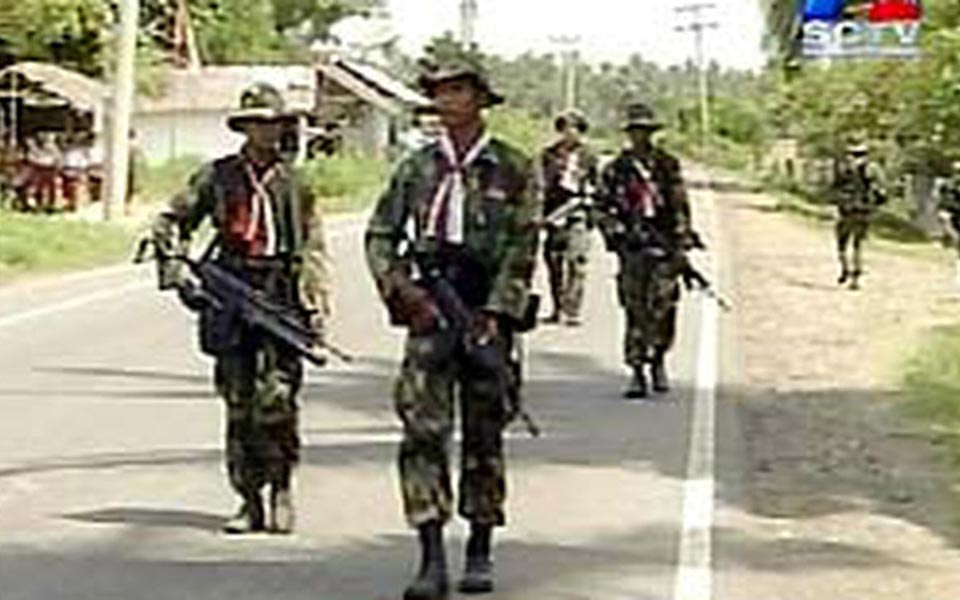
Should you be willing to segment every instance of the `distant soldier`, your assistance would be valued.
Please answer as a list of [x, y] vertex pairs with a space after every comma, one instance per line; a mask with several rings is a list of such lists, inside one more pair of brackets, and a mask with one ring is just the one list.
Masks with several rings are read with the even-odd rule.
[[[177, 289], [186, 305], [201, 310], [201, 333], [205, 351], [215, 357], [214, 379], [226, 408], [226, 464], [230, 482], [242, 501], [238, 514], [224, 525], [226, 533], [246, 533], [266, 530], [285, 534], [293, 529], [292, 475], [300, 453], [297, 397], [303, 381], [302, 360], [291, 348], [234, 319], [232, 311], [208, 311], [190, 273], [174, 257], [188, 253], [193, 234], [209, 218], [215, 233], [213, 261], [279, 304], [299, 308], [319, 336], [329, 315], [329, 270], [321, 219], [313, 194], [280, 157], [279, 144], [284, 124], [297, 117], [285, 109], [279, 92], [268, 84], [257, 84], [243, 92], [239, 108], [226, 120], [230, 129], [247, 136], [241, 151], [204, 165], [191, 179], [187, 193], [179, 195], [154, 223], [154, 239], [158, 249], [160, 289]], [[269, 520], [263, 506], [262, 488], [269, 487]]]
[[651, 137], [662, 125], [645, 103], [628, 105], [624, 129], [631, 143], [602, 172], [597, 200], [598, 223], [609, 251], [615, 252], [619, 258], [618, 295], [626, 315], [625, 362], [632, 371], [632, 378], [624, 396], [633, 400], [648, 396], [648, 369], [654, 392], [668, 392], [670, 387], [665, 361], [666, 355], [674, 343], [681, 277], [685, 263], [685, 251], [693, 247], [694, 236], [691, 226], [691, 214], [679, 161], [652, 143]]
[[597, 160], [581, 138], [589, 126], [584, 114], [572, 109], [558, 116], [555, 122], [555, 129], [559, 136], [558, 140], [544, 149], [541, 155], [541, 170], [543, 178], [544, 204], [544, 217], [547, 234], [544, 252], [553, 303], [553, 312], [547, 322], [559, 323], [565, 315], [567, 325], [576, 326], [580, 323], [590, 244], [589, 231], [591, 227], [590, 208], [597, 181]]
[[[462, 439], [458, 511], [470, 524], [463, 577], [458, 588], [464, 593], [485, 593], [493, 590], [492, 531], [506, 522], [504, 504], [506, 492], [503, 430], [512, 416], [505, 408], [501, 373], [474, 360], [481, 352], [503, 364], [511, 352], [518, 323], [527, 316], [528, 298], [537, 250], [540, 204], [530, 159], [488, 131], [481, 112], [502, 102], [476, 60], [468, 55], [433, 66], [419, 79], [425, 94], [434, 100], [445, 130], [439, 140], [407, 155], [397, 167], [370, 220], [365, 237], [368, 264], [393, 321], [409, 330], [394, 400], [404, 431], [399, 453], [401, 487], [407, 521], [418, 530], [422, 553], [419, 573], [404, 594], [405, 600], [436, 600], [447, 597], [449, 588], [442, 530], [454, 511], [448, 452], [453, 431], [455, 406], [459, 405]], [[459, 331], [432, 282], [441, 279], [470, 314], [469, 331]]]
[[952, 163], [950, 176], [940, 184], [937, 191], [938, 199], [938, 214], [946, 234], [946, 240], [959, 252], [956, 266], [956, 276], [958, 285], [960, 285], [960, 159]]
[[867, 237], [870, 223], [877, 208], [886, 202], [886, 190], [884, 186], [883, 174], [878, 164], [870, 160], [868, 146], [859, 143], [848, 146], [846, 156], [839, 167], [833, 183], [833, 195], [838, 208], [838, 220], [836, 226], [836, 238], [841, 271], [838, 281], [840, 285], [848, 283], [851, 290], [859, 289], [859, 281], [863, 274], [862, 246]]

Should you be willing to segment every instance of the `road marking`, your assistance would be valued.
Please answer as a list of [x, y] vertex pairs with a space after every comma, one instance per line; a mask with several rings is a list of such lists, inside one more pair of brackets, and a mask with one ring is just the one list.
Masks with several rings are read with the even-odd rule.
[[[712, 537], [715, 496], [716, 402], [716, 389], [718, 377], [718, 327], [719, 311], [716, 302], [701, 295], [700, 304], [700, 330], [695, 389], [686, 477], [683, 487], [683, 505], [682, 528], [674, 600], [712, 600]], [[713, 192], [707, 192], [701, 205], [707, 215], [709, 232], [718, 233]], [[712, 254], [705, 262], [706, 276], [716, 282], [717, 267], [713, 257], [718, 253], [718, 242], [713, 239]]]
[[10, 326], [82, 307], [96, 302], [148, 287], [152, 284], [148, 282], [140, 281], [115, 288], [92, 293], [56, 303], [0, 317], [0, 329]]

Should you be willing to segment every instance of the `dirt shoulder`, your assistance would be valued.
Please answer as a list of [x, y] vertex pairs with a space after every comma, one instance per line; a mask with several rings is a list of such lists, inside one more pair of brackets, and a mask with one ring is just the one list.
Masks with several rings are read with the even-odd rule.
[[725, 499], [719, 531], [720, 589], [722, 598], [890, 598], [927, 600], [960, 596], [960, 557], [950, 474], [920, 426], [902, 417], [904, 364], [933, 328], [960, 318], [960, 291], [954, 285], [950, 254], [872, 241], [866, 251], [868, 273], [860, 293], [839, 288], [831, 226], [778, 212], [774, 196], [743, 191], [717, 194], [736, 307], [731, 336], [740, 364], [736, 387], [724, 397], [735, 405], [742, 468], [736, 493]]

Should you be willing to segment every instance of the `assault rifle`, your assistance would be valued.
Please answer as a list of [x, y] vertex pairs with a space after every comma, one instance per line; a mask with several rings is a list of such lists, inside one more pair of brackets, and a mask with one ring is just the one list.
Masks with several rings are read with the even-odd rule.
[[[627, 212], [618, 206], [618, 216], [626, 223], [625, 244], [629, 247], [635, 246], [655, 257], [663, 259], [674, 257], [682, 260], [680, 275], [685, 285], [688, 289], [700, 291], [715, 302], [722, 309], [727, 312], [732, 311], [732, 304], [721, 294], [717, 291], [710, 280], [694, 266], [684, 252], [679, 250], [667, 240], [666, 236], [641, 217]], [[692, 249], [707, 250], [706, 246], [698, 234], [693, 231], [691, 243]], [[632, 236], [640, 239], [631, 239]]]
[[278, 303], [265, 294], [210, 259], [215, 243], [211, 245], [199, 261], [183, 255], [167, 256], [162, 254], [153, 239], [146, 237], [140, 241], [134, 261], [140, 263], [147, 261], [152, 247], [154, 257], [159, 260], [176, 260], [186, 265], [199, 282], [199, 287], [189, 280], [177, 284], [177, 290], [189, 308], [197, 311], [211, 309], [218, 313], [229, 312], [235, 315], [244, 323], [287, 345], [316, 366], [325, 366], [327, 359], [320, 351], [325, 350], [346, 363], [354, 361], [352, 356], [326, 341], [309, 327], [295, 308]]
[[440, 327], [452, 334], [461, 343], [466, 360], [471, 367], [494, 377], [497, 383], [498, 395], [504, 404], [505, 424], [509, 423], [520, 417], [531, 437], [539, 437], [542, 431], [524, 406], [521, 391], [519, 365], [512, 364], [492, 339], [478, 338], [475, 312], [465, 304], [460, 295], [445, 275], [443, 270], [430, 255], [422, 251], [411, 253], [420, 274], [419, 284], [427, 290], [439, 310], [441, 317]]

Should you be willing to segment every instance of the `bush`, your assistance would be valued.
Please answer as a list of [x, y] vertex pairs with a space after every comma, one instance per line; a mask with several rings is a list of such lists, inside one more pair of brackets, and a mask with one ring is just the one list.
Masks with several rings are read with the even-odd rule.
[[307, 163], [303, 168], [308, 183], [316, 195], [321, 198], [322, 207], [329, 213], [360, 210], [370, 205], [379, 189], [383, 186], [388, 174], [389, 166], [386, 161], [359, 154], [343, 154], [331, 157], [322, 157]]
[[63, 217], [43, 215], [30, 215], [5, 211], [0, 211], [0, 284], [5, 283], [16, 276], [28, 272], [62, 271], [121, 261], [128, 257], [133, 245], [134, 231], [115, 225], [69, 220]]
[[186, 156], [170, 160], [162, 164], [156, 166], [136, 165], [136, 185], [143, 202], [166, 202], [175, 194], [185, 188], [189, 178], [202, 164], [202, 159], [196, 156]]

